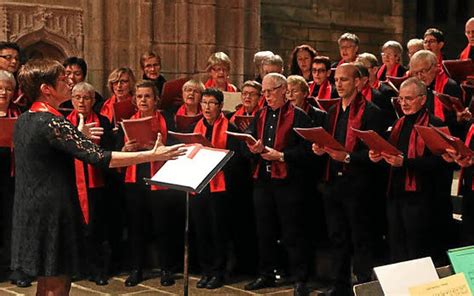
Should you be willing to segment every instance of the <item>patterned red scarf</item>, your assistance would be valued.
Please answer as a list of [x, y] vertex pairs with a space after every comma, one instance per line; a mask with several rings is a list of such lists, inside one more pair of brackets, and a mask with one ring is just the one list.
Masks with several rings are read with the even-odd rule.
[[[414, 127], [413, 128], [410, 135], [408, 151], [407, 156], [410, 160], [422, 156], [424, 152], [425, 148], [425, 144], [422, 138], [419, 136]], [[402, 130], [406, 116], [402, 116], [394, 125], [389, 139], [390, 143], [396, 147], [398, 143], [400, 134]], [[417, 184], [416, 177], [412, 169], [406, 169], [405, 190], [410, 192], [417, 191]], [[415, 125], [428, 126], [429, 120], [429, 116], [425, 109], [418, 116], [415, 122]], [[391, 169], [389, 183], [389, 189], [390, 187], [391, 177], [393, 168]]]
[[[160, 132], [161, 134], [162, 143], [166, 145], [167, 137], [167, 128], [165, 119], [159, 111], [155, 111], [155, 112], [152, 118], [152, 132], [156, 133]], [[126, 168], [125, 179], [125, 183], [136, 183], [136, 169], [137, 171], [136, 165], [131, 165]], [[150, 162], [150, 178], [163, 166], [165, 162], [161, 161], [156, 161], [154, 162]], [[141, 112], [137, 112], [129, 119], [137, 119], [142, 118]], [[163, 190], [167, 188], [159, 186], [151, 185], [151, 190]], [[127, 141], [126, 136], [124, 141]]]
[[[227, 149], [227, 136], [228, 124], [229, 122], [225, 116], [221, 113], [216, 120], [213, 125], [211, 144], [216, 148]], [[221, 192], [226, 191], [225, 177], [224, 173], [221, 169], [213, 178], [210, 183], [210, 192]], [[194, 128], [194, 132], [206, 136], [207, 127], [204, 123], [205, 118], [200, 119]]]
[[[280, 109], [277, 124], [274, 146], [273, 148], [278, 151], [282, 151], [288, 144], [289, 136], [291, 132], [294, 120], [294, 113], [295, 108], [288, 100]], [[287, 176], [287, 167], [286, 162], [272, 161], [271, 166], [271, 177], [277, 179], [285, 179]], [[257, 122], [257, 131], [258, 139], [263, 140], [263, 136], [265, 124], [266, 116], [269, 107], [267, 106], [262, 109]], [[256, 179], [258, 176], [261, 163], [261, 158], [258, 163], [254, 172], [253, 177]]]

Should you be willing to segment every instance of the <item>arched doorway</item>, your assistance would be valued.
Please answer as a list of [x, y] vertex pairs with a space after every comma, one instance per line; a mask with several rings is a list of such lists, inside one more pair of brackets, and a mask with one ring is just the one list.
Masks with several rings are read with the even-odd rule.
[[31, 59], [44, 58], [48, 58], [52, 59], [57, 60], [62, 63], [66, 57], [65, 53], [57, 47], [51, 44], [41, 41], [35, 43], [30, 45], [23, 49], [23, 54], [26, 61]]

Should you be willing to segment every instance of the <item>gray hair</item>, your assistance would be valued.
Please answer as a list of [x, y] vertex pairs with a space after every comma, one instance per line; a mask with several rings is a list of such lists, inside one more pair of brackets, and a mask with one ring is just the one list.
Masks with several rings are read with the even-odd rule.
[[283, 68], [284, 64], [283, 59], [278, 55], [272, 55], [274, 56], [270, 56], [262, 60], [261, 64], [264, 65], [273, 65], [278, 66]]
[[200, 90], [201, 94], [205, 89], [205, 87], [203, 83], [199, 80], [191, 79], [184, 83], [182, 89], [183, 90], [187, 87], [193, 85], [191, 86], [195, 86]]
[[274, 55], [275, 54], [271, 51], [260, 51], [256, 53], [255, 53], [253, 61], [256, 66], [259, 67], [262, 63], [263, 60], [270, 57]]
[[4, 70], [0, 70], [0, 81], [9, 81], [12, 85], [13, 89], [17, 88], [16, 87], [16, 81], [12, 73], [9, 72]]
[[415, 46], [419, 48], [423, 49], [423, 39], [415, 38], [411, 39], [407, 42], [407, 48], [414, 46]]
[[79, 82], [74, 86], [72, 90], [72, 94], [79, 92], [87, 92], [92, 97], [90, 98], [95, 98], [95, 87], [90, 84], [86, 82]]
[[403, 52], [403, 48], [402, 46], [399, 42], [392, 40], [390, 40], [386, 42], [385, 43], [382, 47], [382, 51], [388, 48], [390, 48], [394, 50], [399, 56], [401, 56]]
[[359, 54], [357, 58], [356, 57], [356, 61], [361, 63], [368, 68], [369, 67], [378, 67], [379, 65], [379, 63], [377, 57], [371, 53], [364, 52], [364, 53]]
[[417, 92], [422, 95], [426, 95], [427, 93], [426, 84], [425, 86], [424, 82], [416, 77], [410, 77], [401, 84], [400, 89], [407, 87], [411, 85], [415, 85], [417, 89]]
[[269, 73], [264, 77], [264, 81], [266, 79], [270, 79], [277, 84], [285, 86], [287, 86], [287, 80], [285, 76], [279, 73]]
[[437, 63], [437, 58], [435, 54], [431, 51], [427, 50], [422, 50], [418, 51], [411, 57], [410, 62], [410, 67], [411, 69], [411, 64], [414, 63], [421, 61], [427, 61], [431, 63], [431, 65], [436, 65]]

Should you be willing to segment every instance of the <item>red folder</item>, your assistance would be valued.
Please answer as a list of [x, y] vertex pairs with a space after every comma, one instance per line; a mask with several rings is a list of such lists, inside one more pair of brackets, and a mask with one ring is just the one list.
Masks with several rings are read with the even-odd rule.
[[114, 103], [113, 107], [114, 111], [114, 118], [116, 123], [118, 123], [125, 119], [128, 119], [137, 112], [136, 106], [133, 104], [132, 100], [125, 100], [120, 102]]
[[332, 106], [338, 103], [341, 99], [340, 98], [337, 98], [333, 99], [316, 99], [317, 105], [318, 103], [319, 108], [327, 112]]
[[336, 140], [325, 130], [321, 127], [317, 127], [313, 128], [294, 128], [295, 132], [308, 141], [316, 144], [322, 147], [327, 147], [336, 150], [343, 151], [347, 152], [344, 146]]
[[[243, 133], [232, 132], [226, 131], [226, 133], [230, 136], [237, 138], [238, 140], [245, 141], [246, 143], [250, 145], [254, 145], [257, 141], [251, 134]], [[264, 153], [265, 153], [269, 151], [265, 146], [263, 152]]]
[[446, 127], [445, 129], [437, 127], [432, 126], [432, 128], [446, 140], [452, 147], [457, 153], [463, 157], [468, 156], [473, 156], [474, 154], [474, 153], [470, 148], [465, 145], [465, 143], [458, 138], [451, 135], [450, 134], [448, 129]]
[[138, 119], [124, 119], [121, 123], [123, 129], [125, 134], [128, 139], [133, 139], [137, 141], [140, 150], [145, 149], [150, 146], [150, 143], [154, 143], [156, 141], [157, 135], [156, 133], [152, 131], [152, 116]]
[[177, 130], [180, 131], [185, 131], [189, 129], [190, 127], [191, 126], [200, 120], [203, 116], [202, 114], [197, 114], [199, 115], [189, 115], [191, 116], [185, 115], [176, 115], [176, 120]]
[[180, 133], [176, 132], [168, 131], [168, 134], [172, 136], [176, 139], [182, 143], [187, 144], [194, 144], [196, 143], [201, 144], [208, 147], [213, 147], [213, 146], [210, 141], [201, 134], [197, 133]]
[[188, 78], [178, 78], [180, 79], [171, 80], [164, 83], [161, 95], [160, 108], [163, 110], [176, 105], [180, 106], [183, 102], [182, 95], [182, 88], [185, 83], [190, 79]]
[[447, 110], [451, 111], [462, 112], [465, 108], [460, 99], [449, 95], [440, 93], [433, 91], [433, 94], [438, 97], [438, 98], [446, 108]]
[[[394, 86], [397, 93], [399, 92], [400, 87], [403, 82], [409, 78], [409, 76], [398, 77], [392, 76], [386, 76], [387, 80], [387, 84], [393, 88], [393, 86]], [[392, 85], [389, 84], [391, 83]]]
[[235, 115], [234, 118], [235, 125], [240, 129], [242, 130], [241, 127], [248, 127], [253, 119], [254, 119], [254, 116], [244, 115]]
[[375, 131], [371, 130], [364, 131], [352, 128], [356, 136], [362, 140], [370, 149], [380, 153], [383, 152], [392, 155], [399, 155], [403, 153], [395, 147], [390, 143], [383, 138], [378, 134]]
[[427, 146], [434, 155], [440, 155], [446, 153], [446, 149], [453, 148], [450, 144], [446, 139], [442, 137], [440, 133], [431, 127], [422, 126], [418, 125], [414, 125], [415, 129], [422, 138]]
[[472, 60], [470, 59], [466, 59], [468, 60], [443, 60], [442, 64], [444, 69], [448, 76], [459, 83], [466, 80], [468, 76], [474, 76], [474, 64]]
[[0, 118], [0, 147], [13, 147], [13, 136], [14, 126], [16, 122], [17, 118]]

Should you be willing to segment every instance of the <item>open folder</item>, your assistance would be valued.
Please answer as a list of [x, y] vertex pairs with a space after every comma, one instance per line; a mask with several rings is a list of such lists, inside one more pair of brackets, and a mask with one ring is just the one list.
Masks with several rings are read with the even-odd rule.
[[189, 130], [189, 128], [200, 120], [203, 116], [202, 114], [197, 114], [199, 115], [176, 115], [176, 126], [178, 131], [184, 131]]
[[[237, 139], [245, 142], [250, 145], [254, 145], [257, 141], [251, 134], [226, 131], [226, 133], [230, 136], [237, 138]], [[265, 146], [263, 153], [267, 152], [269, 151]]]
[[185, 146], [186, 154], [174, 160], [168, 160], [151, 179], [146, 179], [147, 183], [183, 191], [190, 192], [200, 193], [210, 181], [224, 166], [233, 155], [234, 153], [229, 150], [206, 147], [199, 144]]
[[449, 130], [446, 128], [435, 127], [433, 126], [427, 127], [423, 126], [415, 125], [415, 129], [423, 139], [426, 145], [434, 154], [439, 155], [446, 153], [446, 149], [451, 149], [455, 150], [457, 154], [461, 155], [462, 157], [469, 156], [473, 156], [474, 152], [467, 147], [460, 139], [449, 134]]
[[474, 76], [474, 62], [470, 59], [466, 59], [468, 60], [443, 60], [442, 64], [446, 73], [454, 80], [459, 83], [467, 79], [468, 76]]
[[124, 119], [128, 119], [134, 115], [137, 111], [136, 107], [133, 103], [132, 100], [125, 100], [123, 101], [114, 103], [113, 105], [115, 122], [117, 123], [122, 121]]
[[234, 122], [236, 126], [240, 128], [241, 127], [248, 127], [253, 119], [254, 119], [254, 116], [248, 115], [235, 115], [234, 118]]
[[460, 99], [446, 94], [440, 93], [433, 91], [433, 93], [441, 102], [448, 111], [453, 111], [462, 112], [465, 108]]
[[120, 123], [128, 140], [132, 140], [132, 139], [136, 140], [140, 150], [146, 149], [156, 141], [157, 135], [152, 129], [152, 116], [136, 119], [125, 119]]
[[160, 105], [160, 109], [164, 110], [176, 104], [177, 105], [182, 104], [183, 101], [182, 96], [182, 86], [190, 79], [185, 77], [186, 78], [181, 78], [168, 81], [164, 83], [161, 95]]
[[332, 106], [338, 103], [341, 99], [340, 98], [336, 98], [334, 99], [316, 99], [317, 106], [318, 108], [327, 112]]
[[209, 147], [213, 147], [213, 146], [210, 141], [201, 134], [199, 133], [182, 133], [170, 131], [168, 131], [168, 135], [170, 135], [176, 139], [180, 142], [186, 144], [200, 144]]
[[392, 155], [399, 155], [403, 153], [395, 147], [390, 143], [380, 136], [379, 134], [372, 130], [363, 131], [358, 129], [352, 128], [356, 137], [360, 138], [369, 148], [369, 149], [379, 153], [383, 152]]
[[294, 128], [295, 132], [308, 141], [316, 144], [322, 147], [327, 147], [336, 150], [342, 151], [346, 151], [345, 147], [341, 144], [328, 133], [324, 128], [320, 127], [316, 127], [314, 128]]
[[0, 136], [0, 147], [13, 147], [13, 136], [14, 126], [16, 122], [17, 118], [0, 118], [0, 131], [1, 129]]

